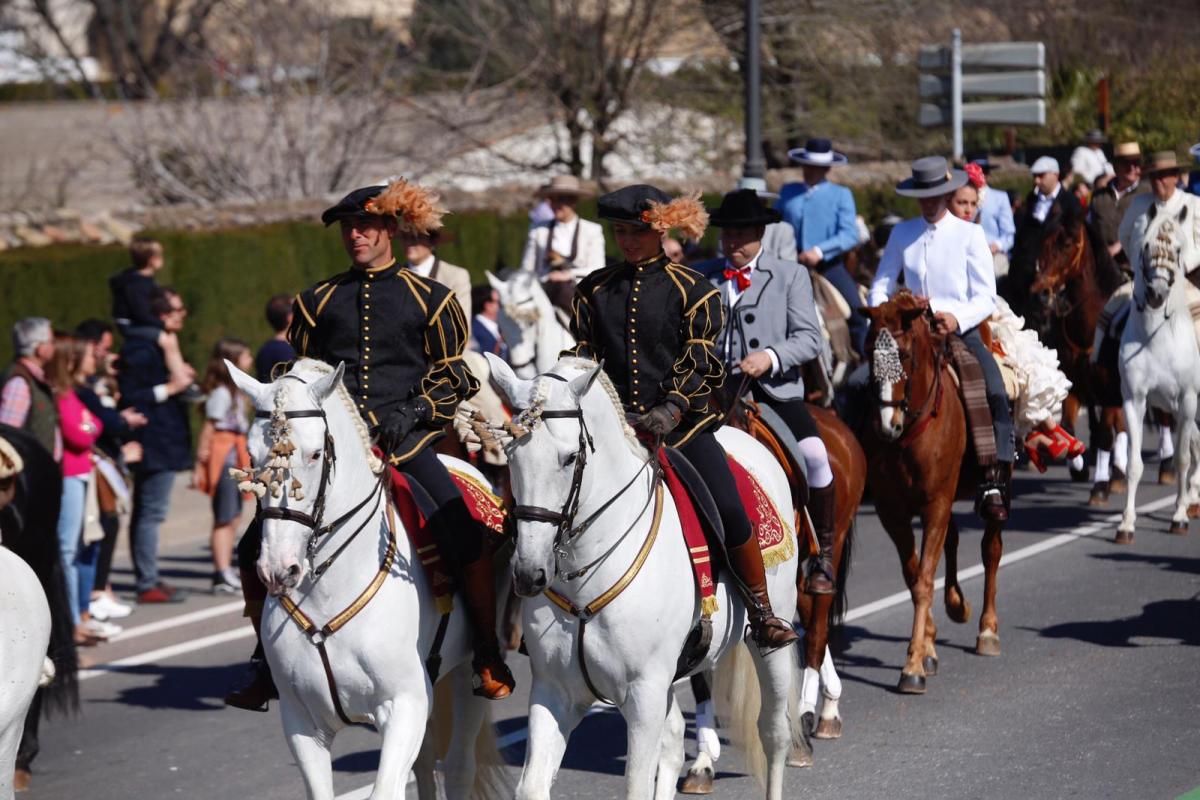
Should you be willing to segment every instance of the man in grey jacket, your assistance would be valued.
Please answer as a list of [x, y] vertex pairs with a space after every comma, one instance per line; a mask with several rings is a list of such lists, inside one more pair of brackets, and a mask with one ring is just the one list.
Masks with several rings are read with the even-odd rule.
[[779, 212], [764, 205], [753, 189], [742, 189], [725, 195], [719, 208], [710, 211], [710, 223], [721, 229], [721, 245], [726, 257], [699, 264], [695, 267], [720, 289], [725, 325], [718, 339], [718, 348], [735, 382], [740, 380], [738, 373], [750, 376], [753, 399], [772, 408], [783, 419], [795, 437], [806, 465], [810, 490], [809, 508], [819, 545], [819, 554], [810, 564], [806, 590], [814, 595], [834, 592], [833, 564], [834, 484], [827, 452], [805, 403], [801, 366], [820, 355], [822, 342], [809, 272], [794, 262], [781, 260], [763, 251], [762, 240], [766, 226], [780, 220]]

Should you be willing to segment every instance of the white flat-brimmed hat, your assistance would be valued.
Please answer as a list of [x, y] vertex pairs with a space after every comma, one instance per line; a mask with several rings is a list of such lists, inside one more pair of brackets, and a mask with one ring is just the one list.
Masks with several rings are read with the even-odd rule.
[[928, 156], [912, 162], [912, 177], [898, 183], [895, 190], [901, 196], [916, 198], [938, 197], [955, 191], [967, 183], [968, 177], [965, 171], [951, 168], [943, 156]]
[[768, 191], [766, 180], [760, 177], [744, 177], [738, 179], [733, 191], [748, 189], [754, 191], [760, 198], [769, 199], [777, 199], [780, 194]]
[[558, 175], [552, 177], [548, 183], [540, 187], [534, 194], [538, 197], [573, 197], [578, 198], [592, 195], [590, 190], [582, 184], [579, 178], [573, 175]]
[[834, 150], [830, 139], [816, 138], [808, 139], [804, 147], [788, 150], [788, 157], [794, 163], [801, 165], [824, 167], [831, 167], [848, 163], [847, 157], [843, 154]]
[[1057, 160], [1049, 156], [1040, 156], [1033, 164], [1030, 169], [1031, 174], [1038, 175], [1052, 172], [1056, 174], [1061, 174], [1060, 166]]

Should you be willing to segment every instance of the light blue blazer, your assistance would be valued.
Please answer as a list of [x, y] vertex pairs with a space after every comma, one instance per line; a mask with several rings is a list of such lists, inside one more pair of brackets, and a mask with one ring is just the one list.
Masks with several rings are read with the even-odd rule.
[[784, 220], [793, 226], [798, 250], [802, 252], [813, 247], [821, 248], [824, 262], [839, 262], [845, 253], [857, 246], [856, 207], [850, 188], [824, 181], [811, 189], [803, 184], [790, 184], [782, 190], [779, 208]]

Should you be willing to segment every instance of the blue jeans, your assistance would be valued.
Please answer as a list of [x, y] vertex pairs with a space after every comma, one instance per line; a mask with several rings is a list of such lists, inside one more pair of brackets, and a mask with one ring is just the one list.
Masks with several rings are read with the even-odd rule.
[[847, 302], [851, 310], [851, 314], [847, 322], [853, 348], [861, 357], [864, 351], [866, 338], [869, 327], [869, 320], [859, 312], [862, 303], [858, 290], [858, 286], [843, 264], [840, 260], [819, 273], [834, 286]]
[[159, 527], [166, 517], [175, 475], [174, 471], [165, 470], [152, 472], [139, 472], [134, 475], [133, 507], [130, 529], [130, 542], [136, 580], [136, 590], [140, 592], [147, 591], [158, 584], [158, 553]]
[[78, 591], [78, 601], [77, 606], [81, 615], [88, 612], [90, 607], [90, 597], [95, 587], [97, 568], [101, 546], [100, 540], [85, 545], [81, 539], [75, 558], [75, 569], [77, 577]]
[[69, 604], [73, 622], [78, 625], [80, 611], [78, 589], [78, 581], [75, 564], [83, 527], [87, 484], [87, 476], [64, 477], [60, 512], [57, 525], [57, 534]]

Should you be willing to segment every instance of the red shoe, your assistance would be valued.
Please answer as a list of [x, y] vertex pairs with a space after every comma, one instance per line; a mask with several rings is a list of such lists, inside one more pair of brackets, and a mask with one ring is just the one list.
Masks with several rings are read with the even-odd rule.
[[140, 604], [157, 604], [176, 603], [183, 602], [184, 598], [183, 594], [174, 588], [160, 582], [160, 583], [150, 589], [139, 592], [137, 596], [137, 602]]
[[1043, 461], [1041, 454], [1041, 448], [1050, 446], [1053, 442], [1047, 434], [1039, 430], [1035, 430], [1028, 434], [1024, 443], [1025, 450], [1030, 461], [1040, 473], [1046, 473], [1046, 466]]

